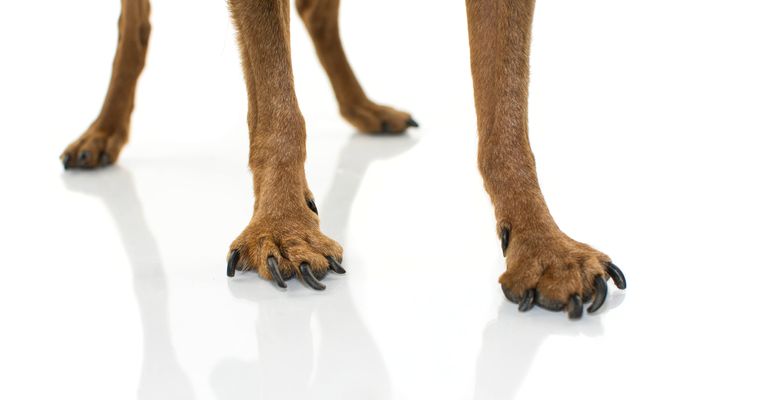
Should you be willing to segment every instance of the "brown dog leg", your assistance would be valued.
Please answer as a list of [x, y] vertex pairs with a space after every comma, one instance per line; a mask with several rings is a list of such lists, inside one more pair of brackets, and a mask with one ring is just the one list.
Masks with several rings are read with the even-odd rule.
[[320, 290], [325, 287], [319, 282], [330, 269], [343, 274], [343, 270], [338, 264], [342, 258], [342, 246], [320, 233], [318, 216], [304, 174], [305, 148], [305, 125], [294, 91], [289, 39], [289, 0], [229, 0], [234, 23], [238, 31], [244, 72], [247, 83], [249, 101], [250, 165], [253, 175], [255, 199], [254, 212], [250, 223], [230, 247], [227, 274], [233, 276], [236, 269], [257, 271], [262, 277], [274, 280], [280, 287], [285, 287], [284, 280], [298, 275], [312, 288]]
[[377, 104], [368, 99], [357, 79], [348, 62], [341, 43], [338, 21], [339, 5], [340, 0], [296, 0], [298, 11], [314, 43], [319, 59], [329, 77], [337, 99], [342, 116], [358, 129], [363, 132], [382, 132], [399, 133], [405, 131], [409, 127], [418, 127], [416, 121], [407, 113], [385, 106]]
[[113, 64], [112, 76], [107, 95], [100, 114], [87, 130], [79, 138], [69, 145], [60, 156], [65, 169], [74, 168], [93, 168], [111, 164], [116, 161], [124, 145], [127, 141], [131, 114], [133, 109], [136, 84], [144, 65], [150, 32], [150, 25], [149, 21], [150, 5], [148, 0], [123, 0], [119, 25], [119, 40]]
[[506, 272], [499, 278], [504, 294], [524, 311], [530, 309], [534, 303], [548, 309], [557, 310], [567, 309], [570, 318], [580, 318], [584, 303], [594, 299], [589, 311], [596, 311], [605, 299], [605, 279], [612, 277], [619, 288], [625, 288], [624, 276], [611, 262], [609, 257], [585, 244], [575, 241], [559, 230], [550, 214], [540, 190], [536, 174], [534, 158], [528, 141], [527, 114], [530, 39], [534, 0], [466, 0], [471, 51], [471, 57], [479, 135], [479, 167], [496, 212], [498, 231], [506, 257]]

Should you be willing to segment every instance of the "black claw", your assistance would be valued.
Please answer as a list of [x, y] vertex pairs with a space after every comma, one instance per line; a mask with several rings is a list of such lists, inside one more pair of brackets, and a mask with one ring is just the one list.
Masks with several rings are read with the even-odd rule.
[[319, 216], [319, 213], [315, 202], [314, 199], [309, 199], [308, 201], [307, 199], [307, 204], [311, 211], [312, 211], [317, 215]]
[[344, 274], [347, 272], [346, 271], [333, 257], [329, 256], [328, 255], [327, 259], [329, 262], [329, 268], [336, 273], [340, 274]]
[[597, 311], [603, 304], [606, 298], [607, 294], [607, 286], [602, 276], [597, 276], [594, 281], [595, 291], [595, 296], [594, 300], [590, 306], [587, 310], [589, 313], [593, 313]]
[[409, 118], [406, 122], [406, 125], [410, 127], [414, 127], [418, 128], [419, 126], [419, 125], [413, 118]]
[[504, 256], [506, 255], [506, 251], [509, 244], [509, 230], [505, 228], [503, 228], [501, 234], [501, 241], [502, 251]]
[[237, 264], [239, 260], [240, 254], [238, 250], [233, 250], [228, 261], [227, 268], [227, 276], [230, 277], [234, 277]]
[[528, 289], [525, 293], [519, 305], [518, 309], [520, 312], [524, 312], [528, 311], [533, 308], [534, 304], [535, 294], [535, 289]]
[[69, 162], [71, 158], [72, 157], [68, 154], [67, 154], [63, 156], [62, 161], [63, 167], [66, 171], [67, 170], [70, 168]]
[[608, 275], [614, 280], [615, 285], [620, 289], [626, 289], [626, 280], [623, 273], [616, 265], [609, 261], [606, 265]]
[[103, 167], [108, 165], [111, 163], [109, 155], [106, 153], [101, 153], [99, 160], [99, 164]]
[[78, 157], [78, 162], [81, 166], [85, 164], [90, 157], [91, 153], [90, 151], [81, 151]]
[[317, 279], [313, 274], [308, 263], [302, 263], [299, 268], [303, 279], [310, 287], [316, 290], [325, 290], [326, 286], [317, 280]]
[[386, 122], [382, 122], [381, 126], [381, 130], [383, 133], [387, 133], [390, 132], [389, 128], [389, 124]]
[[270, 255], [267, 259], [267, 268], [270, 274], [277, 285], [282, 288], [288, 288], [282, 276], [279, 271], [278, 264], [276, 258]]
[[568, 309], [568, 317], [571, 319], [580, 319], [583, 314], [583, 303], [581, 297], [577, 295], [573, 295], [569, 300]]

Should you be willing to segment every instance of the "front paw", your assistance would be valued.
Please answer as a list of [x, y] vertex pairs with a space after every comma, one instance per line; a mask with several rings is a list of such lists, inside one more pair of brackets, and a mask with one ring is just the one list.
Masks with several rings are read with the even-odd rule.
[[582, 317], [584, 304], [592, 302], [588, 309], [590, 313], [597, 311], [604, 303], [607, 293], [606, 279], [612, 278], [619, 289], [626, 289], [626, 282], [622, 272], [611, 261], [609, 257], [585, 244], [575, 241], [564, 234], [547, 235], [543, 236], [523, 235], [517, 237], [505, 228], [501, 230], [502, 248], [506, 257], [507, 270], [498, 278], [504, 294], [511, 301], [519, 305], [519, 311], [528, 311], [535, 305], [554, 311], [567, 310], [570, 319], [578, 319]]
[[308, 201], [308, 209], [275, 218], [271, 212], [257, 212], [247, 227], [231, 245], [227, 268], [228, 277], [234, 276], [236, 270], [246, 271], [251, 270], [255, 271], [263, 278], [274, 281], [281, 288], [287, 287], [285, 281], [298, 275], [307, 285], [316, 290], [324, 290], [325, 286], [321, 281], [330, 270], [340, 274], [346, 273], [341, 265], [343, 250], [338, 243], [324, 235], [319, 229], [317, 217], [310, 209], [315, 210], [314, 202]]

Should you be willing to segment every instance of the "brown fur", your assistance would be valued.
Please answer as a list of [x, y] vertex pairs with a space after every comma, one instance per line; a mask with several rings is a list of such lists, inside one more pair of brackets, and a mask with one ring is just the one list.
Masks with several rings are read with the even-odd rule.
[[580, 295], [583, 299], [592, 296], [594, 276], [605, 276], [603, 263], [610, 261], [606, 255], [570, 238], [558, 228], [549, 212], [538, 184], [534, 158], [529, 146], [527, 113], [530, 39], [534, 5], [534, 0], [466, 0], [467, 7], [472, 66], [479, 136], [478, 162], [485, 186], [494, 205], [499, 235], [504, 228], [510, 230], [510, 245], [506, 254], [507, 270], [499, 279], [507, 296], [514, 300], [521, 298], [526, 289], [537, 288], [541, 304], [565, 304], [571, 295]]
[[118, 159], [120, 152], [128, 139], [131, 112], [133, 109], [136, 84], [144, 65], [151, 28], [149, 21], [150, 7], [149, 0], [122, 0], [121, 14], [119, 24], [119, 37], [117, 49], [113, 64], [112, 76], [107, 94], [101, 112], [85, 133], [67, 147], [62, 155], [65, 168], [77, 167], [90, 168], [112, 164]]
[[[527, 108], [530, 42], [534, 0], [466, 0], [479, 137], [479, 168], [495, 209], [498, 233], [509, 231], [509, 246], [506, 252], [507, 270], [499, 279], [506, 296], [518, 302], [527, 290], [536, 288], [538, 305], [559, 310], [576, 294], [585, 300], [593, 296], [595, 277], [606, 278], [605, 265], [610, 260], [606, 255], [572, 239], [559, 230], [549, 212], [539, 187], [534, 160], [528, 140]], [[267, 267], [267, 257], [276, 257], [281, 275], [288, 277], [297, 274], [301, 263], [308, 263], [318, 277], [324, 276], [329, 266], [326, 256], [342, 259], [342, 247], [319, 230], [319, 218], [308, 205], [312, 198], [305, 176], [305, 125], [294, 91], [290, 51], [289, 0], [229, 0], [233, 20], [238, 33], [249, 104], [250, 164], [256, 201], [251, 222], [229, 248], [240, 253], [237, 269], [253, 269], [266, 278], [272, 278]], [[115, 162], [127, 138], [136, 82], [144, 64], [149, 32], [149, 0], [122, 0], [120, 35], [110, 88], [101, 113], [91, 127], [76, 141], [67, 148], [62, 156], [66, 167], [90, 168]], [[331, 81], [342, 115], [362, 132], [402, 132], [414, 124], [409, 114], [371, 102], [363, 91], [346, 58], [339, 35], [338, 16], [339, 0], [297, 0], [298, 11], [315, 45], [318, 56]]]

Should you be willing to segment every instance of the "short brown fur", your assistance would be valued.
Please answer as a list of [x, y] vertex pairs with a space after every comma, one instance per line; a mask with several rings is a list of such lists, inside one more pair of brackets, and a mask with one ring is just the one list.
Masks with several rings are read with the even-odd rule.
[[[539, 187], [534, 160], [528, 140], [527, 108], [530, 46], [534, 0], [466, 0], [479, 141], [478, 164], [495, 210], [498, 234], [506, 241], [506, 270], [499, 279], [506, 297], [519, 303], [531, 289], [535, 289], [537, 305], [555, 310], [578, 304], [579, 310], [568, 309], [571, 316], [581, 316], [580, 303], [596, 295], [596, 279], [608, 279], [609, 257], [585, 244], [575, 241], [559, 230], [549, 212]], [[305, 124], [294, 93], [289, 34], [290, 14], [288, 0], [228, 0], [238, 36], [249, 104], [248, 121], [250, 140], [249, 164], [252, 171], [255, 200], [252, 220], [230, 247], [231, 261], [238, 270], [254, 270], [266, 279], [274, 279], [266, 261], [273, 256], [283, 279], [301, 274], [300, 265], [308, 264], [316, 278], [321, 279], [330, 269], [328, 256], [342, 262], [342, 247], [321, 232], [304, 171], [306, 130]], [[144, 65], [150, 29], [148, 0], [122, 0], [120, 34], [110, 87], [101, 112], [90, 128], [61, 154], [65, 168], [92, 168], [114, 163], [127, 140], [136, 83]], [[367, 97], [349, 65], [341, 43], [338, 22], [339, 0], [297, 0], [298, 12], [312, 39], [321, 63], [329, 77], [343, 117], [360, 131], [399, 133], [416, 124], [408, 113], [374, 103]]]

